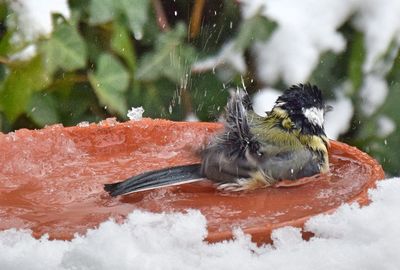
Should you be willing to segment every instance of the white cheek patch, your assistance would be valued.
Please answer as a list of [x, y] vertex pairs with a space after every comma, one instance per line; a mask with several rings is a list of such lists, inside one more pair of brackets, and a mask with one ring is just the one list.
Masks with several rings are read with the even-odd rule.
[[308, 120], [308, 121], [314, 125], [318, 125], [318, 126], [322, 127], [324, 122], [324, 111], [321, 109], [317, 109], [319, 108], [311, 107], [313, 108], [304, 109], [302, 110], [304, 115]]

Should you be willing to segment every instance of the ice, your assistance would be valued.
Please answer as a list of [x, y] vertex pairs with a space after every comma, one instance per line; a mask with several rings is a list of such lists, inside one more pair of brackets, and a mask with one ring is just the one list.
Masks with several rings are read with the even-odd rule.
[[40, 239], [31, 238], [29, 231], [18, 231], [14, 229], [0, 232], [0, 269], [157, 269], [289, 269], [319, 269], [323, 270], [338, 269], [400, 269], [399, 245], [400, 231], [400, 178], [393, 178], [378, 182], [377, 188], [370, 190], [369, 194], [372, 201], [369, 206], [361, 207], [355, 203], [350, 205], [346, 204], [330, 215], [320, 215], [310, 219], [306, 224], [306, 229], [314, 233], [315, 237], [308, 241], [302, 240], [299, 228], [287, 227], [276, 230], [271, 234], [275, 244], [257, 247], [240, 229], [235, 231], [235, 240], [212, 244], [202, 241], [206, 235], [206, 218], [198, 211], [190, 210], [186, 213], [165, 213], [157, 214], [138, 211], [133, 211], [122, 225], [110, 220], [103, 223], [96, 229], [90, 230], [86, 236], [76, 236], [72, 241], [49, 240], [45, 236]]
[[127, 116], [130, 120], [137, 121], [142, 119], [142, 115], [144, 112], [144, 110], [142, 106], [138, 107], [133, 107], [129, 110], [128, 111]]
[[90, 125], [91, 124], [87, 121], [83, 121], [79, 123], [78, 122], [77, 126], [82, 127], [89, 127]]
[[98, 124], [100, 126], [106, 127], [110, 126], [114, 126], [118, 124], [119, 123], [117, 119], [114, 117], [110, 117], [112, 118], [106, 118], [105, 120], [101, 120]]

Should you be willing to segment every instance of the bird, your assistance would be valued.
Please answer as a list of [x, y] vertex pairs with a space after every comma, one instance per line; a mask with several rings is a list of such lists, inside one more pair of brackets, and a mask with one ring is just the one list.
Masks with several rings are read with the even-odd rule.
[[295, 180], [301, 178], [329, 172], [329, 164], [328, 151], [330, 144], [324, 130], [324, 122], [325, 114], [333, 108], [325, 103], [322, 92], [317, 86], [307, 83], [294, 85], [288, 88], [277, 99], [272, 109], [266, 112], [266, 116], [260, 116], [254, 112], [250, 97], [246, 90], [240, 89], [231, 92], [225, 110], [223, 131], [214, 136], [201, 152], [201, 163], [171, 167], [143, 173], [113, 184], [105, 184], [104, 189], [112, 196], [123, 195], [155, 188], [182, 184], [202, 180], [206, 178], [214, 182], [219, 190], [234, 192], [252, 190], [273, 186], [281, 180]]

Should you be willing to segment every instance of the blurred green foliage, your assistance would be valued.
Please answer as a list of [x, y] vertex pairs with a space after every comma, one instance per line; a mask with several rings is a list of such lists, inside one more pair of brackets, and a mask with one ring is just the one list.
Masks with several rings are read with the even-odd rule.
[[[232, 0], [204, 1], [93, 0], [87, 1], [70, 0], [71, 18], [66, 20], [56, 13], [53, 18], [54, 31], [51, 35], [31, 42], [13, 43], [12, 38], [17, 29], [9, 24], [13, 14], [6, 2], [0, 2], [0, 129], [5, 133], [22, 127], [37, 128], [56, 123], [75, 125], [83, 121], [98, 121], [108, 117], [115, 117], [125, 121], [128, 108], [142, 105], [145, 109], [145, 116], [182, 120], [193, 111], [201, 121], [212, 121], [217, 119], [226, 102], [228, 87], [242, 86], [242, 77], [249, 91], [253, 92], [264, 86], [257, 78], [250, 48], [256, 40], [267, 40], [276, 27], [275, 23], [257, 14], [247, 20], [241, 17], [239, 4]], [[400, 61], [398, 56], [387, 78], [390, 87], [388, 100], [373, 116], [365, 117], [360, 111], [359, 91], [363, 82], [362, 66], [365, 55], [363, 35], [346, 23], [340, 30], [347, 39], [347, 49], [340, 55], [329, 52], [321, 56], [320, 63], [309, 80], [327, 91], [326, 95], [334, 97], [333, 88], [349, 80], [352, 85], [350, 93], [346, 93], [353, 101], [355, 112], [351, 129], [340, 139], [363, 149], [379, 159], [390, 174], [399, 174], [400, 164], [400, 140], [400, 136], [396, 131], [385, 138], [377, 136], [377, 118], [382, 112], [400, 125], [400, 114], [396, 108], [400, 98]], [[243, 75], [228, 66], [230, 76], [219, 76], [215, 70], [193, 70], [192, 65], [197, 61], [217, 54], [227, 41], [234, 41], [234, 50], [244, 53], [249, 70]], [[37, 51], [36, 56], [25, 61], [13, 60], [10, 56], [31, 44], [35, 44]], [[287, 86], [281, 82], [271, 86], [282, 88]], [[196, 19], [196, 12], [201, 16]]]

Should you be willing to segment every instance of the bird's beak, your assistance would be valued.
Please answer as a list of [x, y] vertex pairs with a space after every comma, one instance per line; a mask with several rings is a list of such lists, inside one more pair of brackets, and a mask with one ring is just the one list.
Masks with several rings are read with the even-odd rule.
[[329, 105], [325, 105], [324, 112], [326, 113], [332, 111], [334, 109], [333, 106]]

